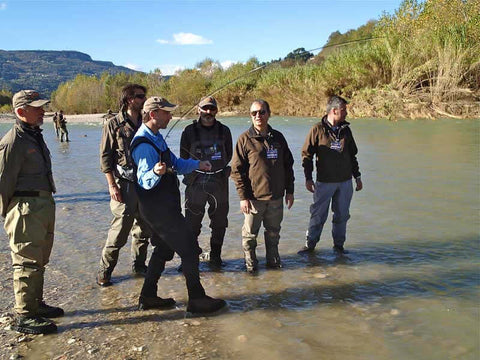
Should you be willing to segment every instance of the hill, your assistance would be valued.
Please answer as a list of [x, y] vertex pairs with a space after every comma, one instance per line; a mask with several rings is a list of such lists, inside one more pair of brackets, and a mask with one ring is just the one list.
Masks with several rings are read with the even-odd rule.
[[29, 51], [25, 50], [15, 51], [10, 51], [0, 50], [0, 88], [14, 92], [22, 89], [29, 88], [35, 89], [39, 91], [45, 96], [49, 96], [52, 91], [56, 90], [60, 83], [72, 80], [77, 74], [94, 75], [99, 76], [105, 72], [115, 74], [123, 72], [129, 74], [137, 73], [135, 71], [122, 66], [117, 66], [108, 61], [99, 61], [93, 60], [89, 55], [76, 51], [49, 51], [41, 50]]

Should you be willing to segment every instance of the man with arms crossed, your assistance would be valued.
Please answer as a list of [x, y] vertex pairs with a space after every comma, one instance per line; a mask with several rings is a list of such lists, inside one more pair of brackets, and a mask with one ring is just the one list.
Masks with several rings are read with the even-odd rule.
[[13, 95], [13, 106], [17, 120], [15, 126], [0, 140], [0, 215], [5, 218], [4, 228], [9, 238], [13, 268], [13, 283], [15, 295], [15, 311], [17, 316], [11, 328], [22, 333], [37, 334], [47, 334], [57, 331], [57, 326], [49, 318], [63, 316], [64, 312], [61, 308], [47, 305], [43, 300], [45, 266], [49, 261], [54, 239], [55, 211], [55, 204], [52, 194], [56, 191], [52, 173], [50, 153], [44, 141], [40, 127], [43, 123], [44, 111], [43, 106], [50, 101], [40, 99], [38, 92], [31, 90], [23, 90]]
[[146, 272], [146, 262], [149, 233], [148, 228], [141, 219], [138, 208], [138, 200], [134, 185], [135, 181], [134, 166], [130, 152], [130, 144], [135, 134], [142, 123], [141, 116], [141, 111], [146, 98], [146, 87], [136, 84], [128, 84], [122, 89], [121, 106], [119, 113], [104, 124], [100, 150], [100, 161], [101, 169], [105, 174], [108, 183], [110, 196], [110, 206], [113, 217], [105, 245], [103, 249], [99, 269], [97, 275], [97, 285], [106, 286], [112, 285], [111, 276], [119, 257], [119, 251], [126, 244], [130, 231], [132, 235], [131, 253], [133, 262], [132, 269], [134, 274], [144, 276]]
[[[306, 189], [313, 193], [314, 202], [310, 207], [311, 216], [306, 236], [306, 244], [298, 253], [313, 253], [315, 247], [318, 242], [328, 215], [328, 209], [332, 201], [333, 220], [332, 235], [334, 244], [333, 249], [339, 254], [348, 253], [344, 248], [346, 237], [346, 226], [349, 215], [350, 202], [353, 194], [352, 175], [356, 182], [356, 192], [363, 188], [356, 156], [358, 150], [348, 123], [345, 119], [347, 115], [347, 101], [339, 96], [332, 96], [328, 101], [326, 109], [327, 113], [320, 122], [314, 125], [307, 136], [302, 151], [302, 163], [306, 180]], [[316, 156], [316, 182], [312, 181], [313, 161]]]

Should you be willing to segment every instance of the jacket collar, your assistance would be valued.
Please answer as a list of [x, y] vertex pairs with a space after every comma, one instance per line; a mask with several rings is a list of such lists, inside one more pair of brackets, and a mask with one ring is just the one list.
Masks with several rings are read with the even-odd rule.
[[[252, 124], [248, 131], [248, 133], [249, 137], [258, 138], [263, 138], [263, 136], [257, 132], [257, 131]], [[267, 125], [267, 137], [271, 137], [273, 135], [271, 134], [273, 129], [270, 125]]]

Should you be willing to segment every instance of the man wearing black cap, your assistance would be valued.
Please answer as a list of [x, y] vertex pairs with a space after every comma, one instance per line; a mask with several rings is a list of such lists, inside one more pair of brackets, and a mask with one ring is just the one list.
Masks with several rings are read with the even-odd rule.
[[47, 305], [43, 300], [44, 275], [45, 267], [49, 260], [53, 244], [55, 219], [55, 204], [52, 194], [56, 191], [53, 178], [49, 151], [44, 141], [40, 127], [43, 123], [44, 111], [43, 107], [49, 100], [40, 99], [38, 92], [31, 90], [22, 90], [13, 96], [13, 106], [17, 120], [15, 126], [0, 140], [0, 213], [5, 219], [4, 228], [9, 238], [13, 268], [13, 283], [15, 295], [15, 311], [17, 315], [11, 328], [22, 333], [39, 334], [47, 334], [57, 331], [56, 324], [47, 319], [62, 316], [65, 312], [60, 308]]
[[226, 305], [225, 301], [220, 299], [214, 299], [206, 295], [200, 280], [198, 266], [199, 262], [195, 239], [182, 214], [177, 174], [189, 173], [197, 169], [204, 171], [211, 171], [211, 165], [209, 161], [177, 158], [169, 149], [159, 130], [165, 129], [172, 117], [171, 113], [177, 106], [160, 97], [150, 97], [143, 106], [143, 123], [134, 138], [131, 145], [132, 157], [136, 165], [137, 184], [136, 188], [138, 196], [140, 212], [152, 231], [152, 243], [154, 250], [150, 259], [139, 301], [139, 309], [160, 308], [174, 305], [175, 301], [171, 298], [163, 299], [157, 296], [157, 283], [165, 267], [165, 262], [171, 260], [175, 252], [181, 257], [183, 273], [185, 278], [189, 297], [187, 311], [194, 313], [210, 313], [220, 309]]
[[185, 159], [192, 158], [200, 160], [208, 160], [212, 165], [212, 169], [208, 171], [197, 170], [184, 176], [184, 182], [186, 186], [185, 195], [185, 215], [187, 222], [190, 226], [197, 241], [200, 233], [206, 205], [208, 203], [208, 215], [210, 219], [211, 236], [210, 241], [210, 252], [207, 257], [211, 265], [218, 268], [222, 266], [221, 253], [224, 237], [228, 223], [227, 219], [229, 208], [228, 178], [230, 174], [230, 168], [228, 164], [232, 157], [232, 137], [229, 128], [218, 121], [215, 117], [218, 111], [217, 102], [213, 97], [209, 96], [202, 99], [198, 105], [199, 119], [186, 127], [182, 133], [180, 147], [180, 156]]

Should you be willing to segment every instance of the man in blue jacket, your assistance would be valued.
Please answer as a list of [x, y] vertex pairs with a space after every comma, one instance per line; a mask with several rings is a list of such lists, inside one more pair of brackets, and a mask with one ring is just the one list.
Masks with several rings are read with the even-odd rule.
[[157, 283], [165, 266], [165, 262], [171, 260], [175, 252], [181, 257], [183, 273], [185, 277], [189, 297], [187, 311], [193, 313], [210, 313], [218, 310], [226, 305], [226, 301], [219, 299], [214, 299], [206, 295], [200, 280], [198, 267], [199, 263], [196, 240], [182, 213], [177, 173], [182, 174], [190, 173], [196, 169], [207, 171], [211, 171], [211, 162], [177, 158], [169, 149], [159, 130], [165, 129], [172, 117], [171, 113], [177, 106], [160, 97], [150, 97], [143, 105], [143, 123], [136, 134], [131, 145], [132, 157], [136, 166], [137, 181], [136, 188], [139, 200], [139, 207], [141, 215], [153, 232], [151, 242], [154, 248], [147, 270], [139, 301], [139, 309], [160, 308], [173, 306], [175, 302], [173, 298], [163, 299], [157, 296]]

